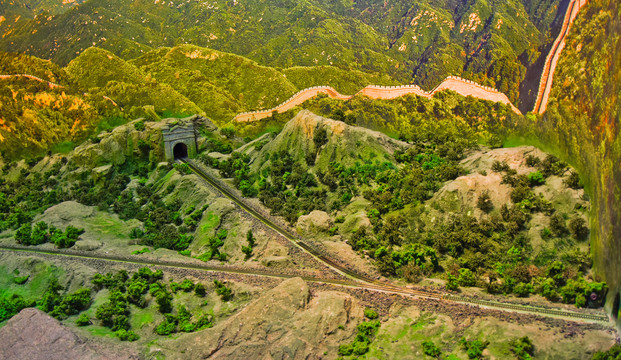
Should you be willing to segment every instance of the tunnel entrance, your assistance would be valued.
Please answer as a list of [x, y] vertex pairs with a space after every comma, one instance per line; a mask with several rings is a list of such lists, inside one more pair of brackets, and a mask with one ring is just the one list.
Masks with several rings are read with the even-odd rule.
[[621, 296], [619, 293], [617, 293], [614, 299], [612, 309], [612, 314], [615, 319], [618, 319], [619, 315], [620, 306]]
[[173, 161], [180, 158], [189, 158], [194, 157], [197, 153], [197, 133], [194, 122], [200, 120], [198, 116], [194, 116], [189, 118], [181, 119], [172, 118], [163, 120], [166, 124], [162, 126], [162, 132], [164, 143], [164, 156], [167, 161]]
[[175, 159], [183, 158], [187, 158], [188, 156], [188, 149], [186, 144], [182, 143], [179, 143], [174, 146], [173, 150], [173, 154]]

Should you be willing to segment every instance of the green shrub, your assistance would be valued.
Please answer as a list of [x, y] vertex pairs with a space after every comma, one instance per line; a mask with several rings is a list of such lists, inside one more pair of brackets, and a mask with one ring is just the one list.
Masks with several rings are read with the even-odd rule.
[[134, 122], [134, 126], [135, 130], [140, 131], [144, 131], [145, 129], [145, 124], [143, 120], [142, 120], [135, 123]]
[[220, 297], [223, 301], [228, 301], [232, 298], [233, 294], [232, 293], [232, 289], [231, 289], [227, 287], [221, 282], [217, 280], [214, 280], [214, 284], [216, 287], [216, 292]]
[[149, 248], [145, 247], [145, 248], [138, 250], [133, 251], [131, 254], [133, 255], [137, 255], [146, 253], [150, 252]]
[[542, 162], [540, 168], [543, 175], [547, 177], [553, 175], [562, 176], [565, 171], [568, 165], [561, 161], [556, 157], [552, 155], [548, 155]]
[[234, 127], [232, 126], [225, 126], [220, 129], [221, 132], [226, 138], [231, 139], [231, 138], [235, 137], [236, 131]]
[[213, 325], [213, 323], [211, 315], [210, 315], [204, 314], [206, 315], [203, 315], [197, 320], [196, 325], [196, 330], [201, 330], [207, 328], [211, 328]]
[[252, 255], [253, 251], [252, 247], [248, 246], [243, 246], [242, 244], [241, 250], [245, 255], [245, 259], [248, 260]]
[[528, 155], [526, 158], [526, 162], [527, 166], [532, 167], [536, 167], [541, 164], [541, 160], [537, 157], [533, 155]]
[[17, 294], [12, 295], [7, 297], [4, 296], [0, 296], [0, 323], [10, 318], [19, 312], [23, 309], [27, 307], [33, 306], [33, 304], [25, 301], [22, 296]]
[[569, 229], [573, 237], [577, 240], [581, 241], [586, 240], [589, 234], [589, 229], [585, 220], [582, 217], [578, 216], [572, 219], [569, 223]]
[[442, 352], [440, 348], [436, 346], [433, 342], [429, 341], [424, 341], [422, 344], [423, 353], [428, 356], [434, 357], [439, 359], [442, 353]]
[[511, 342], [511, 350], [516, 356], [520, 360], [530, 360], [534, 353], [534, 347], [532, 341], [528, 336], [524, 336], [524, 337], [516, 339]]
[[174, 168], [182, 174], [183, 174], [187, 175], [192, 173], [192, 171], [189, 166], [189, 165], [185, 163], [179, 164], [180, 163], [175, 163], [173, 166]]
[[328, 142], [327, 132], [325, 128], [324, 127], [320, 127], [320, 128], [315, 130], [313, 138], [316, 148], [319, 148]]
[[362, 355], [366, 354], [369, 350], [369, 343], [365, 341], [357, 341], [352, 344], [353, 355]]
[[339, 344], [338, 355], [344, 356], [348, 356], [353, 354], [353, 348], [352, 344], [341, 344], [340, 346]]
[[42, 244], [48, 241], [48, 226], [45, 222], [41, 221], [40, 221], [32, 229], [30, 245], [37, 245]]
[[128, 341], [132, 342], [137, 340], [140, 338], [139, 337], [135, 332], [126, 330], [124, 329], [120, 329], [115, 332], [115, 335], [122, 341]]
[[571, 171], [568, 177], [564, 180], [564, 184], [573, 189], [579, 189], [583, 187], [582, 183], [579, 176], [575, 171]]
[[513, 291], [517, 296], [522, 297], [526, 297], [533, 292], [533, 286], [529, 283], [525, 283], [521, 282], [514, 286]]
[[129, 305], [126, 297], [121, 291], [114, 289], [109, 296], [109, 301], [99, 306], [96, 311], [96, 318], [101, 321], [103, 326], [110, 328], [115, 331], [122, 329], [129, 329], [129, 322], [127, 317], [129, 314]]
[[528, 179], [531, 186], [537, 186], [545, 184], [545, 179], [542, 173], [538, 171], [528, 174]]
[[477, 279], [475, 274], [470, 270], [466, 268], [461, 268], [463, 269], [459, 269], [459, 275], [458, 282], [459, 286], [463, 286], [468, 287], [476, 286]]
[[493, 203], [489, 194], [489, 191], [486, 190], [481, 193], [477, 200], [477, 207], [481, 210], [486, 213], [489, 213], [494, 207]]
[[29, 245], [31, 244], [31, 240], [32, 226], [29, 224], [24, 224], [19, 227], [19, 228], [15, 233], [14, 237], [17, 243], [20, 244], [25, 245]]
[[377, 319], [379, 315], [378, 314], [376, 311], [370, 308], [365, 308], [364, 312], [364, 316], [372, 320]]
[[464, 349], [467, 353], [469, 359], [481, 359], [483, 355], [483, 351], [487, 346], [490, 343], [486, 341], [485, 342], [478, 340], [470, 341], [463, 337], [462, 336], [460, 343]]
[[604, 352], [597, 352], [593, 355], [592, 360], [617, 360], [621, 358], [621, 344], [615, 344], [608, 350]]
[[452, 274], [447, 272], [446, 275], [447, 280], [446, 285], [446, 289], [452, 291], [457, 291], [459, 288], [458, 278], [453, 275]]
[[567, 234], [568, 230], [566, 226], [566, 222], [562, 215], [558, 213], [554, 213], [550, 218], [550, 229], [553, 234], [558, 237], [563, 236]]
[[76, 320], [76, 325], [81, 327], [91, 325], [92, 323], [88, 316], [87, 315], [83, 313], [84, 314], [80, 314], [80, 315]]
[[168, 335], [173, 333], [176, 332], [177, 325], [178, 321], [176, 317], [172, 315], [166, 313], [165, 320], [163, 321], [156, 327], [155, 332], [159, 335]]
[[204, 285], [200, 283], [197, 283], [195, 286], [194, 291], [196, 296], [203, 297], [206, 295], [206, 291]]
[[144, 236], [144, 232], [141, 228], [137, 227], [133, 227], [135, 228], [132, 228], [129, 234], [129, 238], [132, 239], [139, 239], [143, 237]]
[[30, 276], [29, 275], [25, 275], [25, 276], [18, 277], [14, 277], [13, 280], [14, 283], [20, 285], [24, 285], [22, 284], [26, 283]]
[[509, 165], [505, 162], [501, 162], [497, 160], [495, 160], [492, 164], [491, 169], [496, 172], [501, 172], [506, 171], [510, 169]]

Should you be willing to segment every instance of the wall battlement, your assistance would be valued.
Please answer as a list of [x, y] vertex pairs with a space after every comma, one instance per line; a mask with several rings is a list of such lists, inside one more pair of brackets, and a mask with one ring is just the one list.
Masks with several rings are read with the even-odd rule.
[[428, 92], [414, 84], [394, 86], [372, 85], [367, 86], [354, 95], [343, 95], [330, 86], [315, 86], [305, 89], [299, 91], [285, 101], [275, 107], [268, 109], [241, 113], [235, 116], [234, 121], [241, 122], [254, 121], [269, 117], [274, 111], [281, 113], [286, 111], [322, 93], [334, 98], [344, 100], [348, 100], [357, 95], [365, 96], [376, 99], [392, 99], [410, 94], [431, 98], [438, 92], [445, 90], [451, 90], [456, 92], [463, 96], [472, 96], [480, 99], [503, 103], [510, 106], [515, 113], [522, 114], [510, 101], [506, 95], [491, 87], [481, 85], [473, 81], [454, 76], [449, 76], [432, 90]]

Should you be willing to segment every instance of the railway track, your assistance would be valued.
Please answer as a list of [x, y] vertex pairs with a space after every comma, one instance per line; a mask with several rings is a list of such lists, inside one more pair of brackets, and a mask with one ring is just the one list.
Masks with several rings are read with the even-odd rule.
[[299, 277], [308, 282], [318, 283], [379, 292], [404, 296], [442, 301], [446, 303], [458, 303], [485, 308], [513, 312], [519, 312], [574, 321], [586, 321], [609, 325], [609, 318], [603, 314], [594, 314], [516, 304], [492, 301], [452, 294], [430, 291], [406, 288], [383, 283], [379, 284], [367, 284], [351, 280], [328, 279], [279, 273], [255, 269], [251, 270], [204, 264], [195, 264], [171, 261], [142, 259], [136, 256], [126, 256], [82, 253], [75, 251], [52, 249], [42, 249], [19, 246], [0, 245], [0, 252], [12, 252], [25, 254], [48, 255], [87, 261], [92, 260], [102, 261], [117, 264], [130, 264], [134, 265], [194, 270], [201, 271], [276, 278], [283, 279]]
[[192, 172], [204, 180], [210, 185], [245, 211], [289, 240], [295, 245], [340, 274], [347, 276], [351, 280], [347, 281], [334, 280], [326, 281], [314, 278], [307, 281], [323, 282], [341, 285], [404, 295], [466, 304], [508, 311], [515, 311], [551, 317], [558, 317], [575, 320], [592, 321], [609, 324], [609, 317], [604, 314], [595, 314], [517, 304], [499, 302], [479, 299], [446, 293], [406, 288], [377, 280], [351, 270], [339, 264], [274, 222], [240, 199], [231, 191], [186, 159], [179, 160], [188, 165]]

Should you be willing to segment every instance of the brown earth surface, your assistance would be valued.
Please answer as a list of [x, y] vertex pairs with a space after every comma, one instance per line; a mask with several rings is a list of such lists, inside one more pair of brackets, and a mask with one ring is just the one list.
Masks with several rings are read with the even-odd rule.
[[0, 329], [0, 359], [31, 360], [66, 360], [71, 359], [94, 360], [106, 360], [139, 359], [138, 353], [131, 345], [123, 344], [122, 350], [120, 344], [106, 344], [102, 341], [94, 342], [78, 336], [58, 321], [40, 310], [33, 308], [26, 308], [9, 320], [5, 326]]

